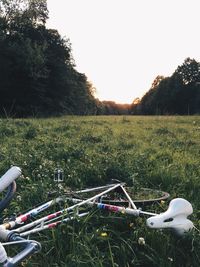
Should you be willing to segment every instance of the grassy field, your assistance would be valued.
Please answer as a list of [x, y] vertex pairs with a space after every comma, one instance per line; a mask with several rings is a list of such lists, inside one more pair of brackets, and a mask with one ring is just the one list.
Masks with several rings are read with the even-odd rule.
[[[73, 189], [96, 185], [102, 185], [114, 178], [125, 182], [129, 185], [136, 183], [142, 186], [154, 188], [169, 192], [172, 198], [177, 197], [183, 197], [191, 202], [195, 211], [191, 217], [196, 227], [200, 228], [200, 136], [200, 116], [174, 116], [170, 117], [160, 116], [149, 117], [133, 116], [84, 117], [66, 116], [68, 117], [45, 119], [0, 119], [0, 173], [2, 174], [12, 165], [16, 165], [22, 168], [24, 174], [17, 182], [18, 186], [17, 195], [10, 205], [9, 212], [17, 213], [49, 198], [47, 192], [57, 189], [53, 180], [55, 168], [64, 169], [65, 185]], [[34, 256], [22, 266], [89, 267], [105, 267], [156, 266], [160, 267], [177, 266], [200, 266], [200, 239], [199, 232], [195, 230], [184, 238], [175, 237], [170, 231], [159, 231], [147, 229], [144, 218], [133, 218], [128, 216], [102, 213], [93, 209], [92, 215], [80, 221], [61, 226], [55, 230], [45, 232], [31, 237], [41, 241], [43, 247], [42, 252]], [[155, 208], [160, 212], [166, 210], [168, 203], [147, 208], [152, 212]], [[140, 236], [146, 240], [144, 246], [137, 243]]]

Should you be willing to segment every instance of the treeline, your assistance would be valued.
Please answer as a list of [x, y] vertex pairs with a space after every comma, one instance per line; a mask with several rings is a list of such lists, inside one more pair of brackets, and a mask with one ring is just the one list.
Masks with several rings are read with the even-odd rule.
[[195, 60], [196, 59], [186, 58], [182, 65], [178, 66], [174, 73], [170, 77], [166, 77], [158, 75], [153, 82], [151, 87], [147, 93], [140, 99], [136, 98], [131, 105], [121, 105], [111, 101], [105, 101], [100, 103], [98, 108], [99, 114], [112, 115], [156, 115], [176, 115], [174, 114], [185, 115], [200, 114], [200, 63]]
[[152, 85], [149, 91], [144, 95], [140, 101], [131, 105], [131, 114], [158, 115], [168, 115], [179, 114], [181, 115], [200, 114], [200, 63], [194, 59], [186, 58], [183, 64], [177, 68], [173, 74], [169, 77], [157, 76]]
[[61, 37], [57, 30], [51, 29], [47, 29], [45, 25], [48, 18], [47, 0], [0, 0], [0, 115], [7, 116], [43, 116], [65, 114], [94, 114], [96, 111], [96, 100], [93, 95], [94, 91], [92, 84], [88, 81], [86, 76], [76, 71], [74, 61], [71, 52], [71, 46], [69, 41]]
[[96, 115], [129, 115], [131, 112], [131, 105], [129, 104], [120, 104], [116, 103], [113, 101], [100, 101], [96, 100]]
[[89, 82], [85, 74], [79, 73], [76, 69], [72, 54], [72, 49], [69, 39], [62, 38], [56, 29], [46, 29], [46, 22], [48, 18], [47, 0], [0, 0], [0, 116], [24, 117], [31, 116], [47, 116], [68, 114], [87, 115], [126, 115], [131, 114], [135, 115], [192, 114], [200, 114], [200, 63], [193, 59], [187, 58], [182, 65], [177, 68], [171, 77], [157, 76], [148, 92], [140, 99], [135, 99], [131, 105], [125, 104], [117, 104], [112, 101], [100, 101], [94, 97], [95, 89], [90, 81]]

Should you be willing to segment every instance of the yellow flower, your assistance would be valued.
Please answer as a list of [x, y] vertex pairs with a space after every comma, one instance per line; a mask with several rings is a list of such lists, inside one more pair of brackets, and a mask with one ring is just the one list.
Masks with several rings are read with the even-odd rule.
[[101, 237], [107, 237], [109, 235], [105, 232], [102, 232], [101, 235]]

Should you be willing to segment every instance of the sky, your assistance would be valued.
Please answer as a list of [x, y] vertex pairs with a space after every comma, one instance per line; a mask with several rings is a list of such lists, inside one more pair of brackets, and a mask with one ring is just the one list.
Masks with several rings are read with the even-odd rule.
[[47, 0], [49, 15], [49, 19], [47, 23], [48, 28], [57, 29], [62, 37], [69, 38], [72, 46], [72, 54], [75, 61], [77, 71], [84, 73], [96, 89], [96, 97], [102, 100], [110, 100], [120, 103], [132, 103], [135, 98], [141, 98], [150, 88], [153, 81], [157, 75], [170, 76], [175, 71], [178, 66], [183, 64], [184, 60], [188, 57], [200, 61], [200, 0]]

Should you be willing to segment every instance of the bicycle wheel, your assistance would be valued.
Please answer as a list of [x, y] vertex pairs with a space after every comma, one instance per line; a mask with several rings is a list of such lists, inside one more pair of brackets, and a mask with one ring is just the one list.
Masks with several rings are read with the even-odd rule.
[[[125, 187], [126, 190], [129, 195], [135, 204], [139, 203], [140, 204], [151, 204], [163, 201], [169, 198], [170, 196], [170, 194], [166, 192], [159, 190], [152, 189], [148, 188], [141, 188], [137, 189], [137, 190], [132, 187]], [[124, 195], [123, 198], [119, 199], [107, 199], [109, 200], [104, 199], [103, 201], [111, 204], [120, 205], [127, 205], [128, 207], [129, 202]]]
[[[151, 204], [166, 200], [170, 197], [170, 194], [166, 192], [160, 190], [147, 188], [143, 188], [125, 187], [125, 189], [135, 204], [140, 204], [144, 205], [147, 204]], [[119, 187], [114, 190], [102, 196], [97, 200], [102, 203], [115, 205], [122, 206], [128, 206], [129, 202], [124, 193], [121, 187]], [[98, 188], [93, 189], [93, 188], [90, 189], [82, 190], [75, 192], [71, 192], [66, 195], [71, 195], [72, 197], [84, 200], [93, 196], [98, 193], [102, 191], [103, 190], [98, 190]]]

